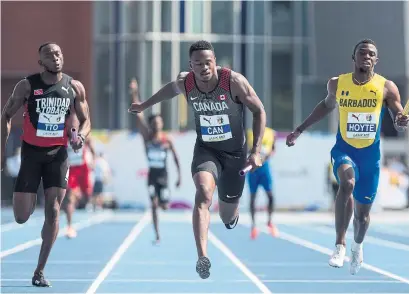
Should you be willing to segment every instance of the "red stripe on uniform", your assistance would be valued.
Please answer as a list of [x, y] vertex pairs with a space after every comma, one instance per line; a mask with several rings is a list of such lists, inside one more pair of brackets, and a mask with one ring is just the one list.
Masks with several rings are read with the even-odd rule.
[[227, 91], [230, 91], [230, 82], [231, 70], [226, 68], [222, 68], [221, 73], [219, 85], [219, 87]]
[[185, 84], [187, 95], [195, 88], [194, 78], [194, 74], [193, 72], [189, 72], [189, 73], [186, 78]]

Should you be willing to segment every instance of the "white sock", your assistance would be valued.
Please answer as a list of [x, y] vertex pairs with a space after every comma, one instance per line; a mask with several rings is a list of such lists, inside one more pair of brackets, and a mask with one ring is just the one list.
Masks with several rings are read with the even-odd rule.
[[353, 251], [358, 251], [362, 249], [363, 243], [356, 243], [354, 239], [351, 245], [352, 252]]

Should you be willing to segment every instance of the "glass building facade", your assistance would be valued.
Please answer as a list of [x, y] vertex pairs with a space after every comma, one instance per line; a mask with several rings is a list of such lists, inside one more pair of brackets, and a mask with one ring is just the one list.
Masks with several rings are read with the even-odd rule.
[[[188, 70], [188, 52], [190, 44], [201, 39], [209, 40], [214, 46], [218, 64], [229, 67], [244, 74], [253, 86], [266, 108], [268, 126], [280, 130], [290, 130], [305, 114], [302, 110], [303, 104], [296, 90], [297, 76], [308, 76], [313, 69], [314, 63], [310, 64], [313, 42], [308, 15], [310, 11], [308, 2], [266, 1], [131, 1], [110, 2], [100, 1], [94, 3], [94, 88], [95, 98], [92, 106], [94, 110], [94, 126], [98, 128], [117, 129], [134, 128], [133, 117], [126, 114], [130, 101], [128, 85], [131, 78], [135, 76], [139, 80], [141, 98], [145, 99], [157, 91], [164, 84], [175, 78], [180, 71]], [[164, 102], [150, 111], [162, 113], [165, 121], [166, 128], [176, 130], [192, 129], [194, 124], [192, 115], [183, 97]], [[324, 123], [322, 128], [327, 129], [329, 125]]]

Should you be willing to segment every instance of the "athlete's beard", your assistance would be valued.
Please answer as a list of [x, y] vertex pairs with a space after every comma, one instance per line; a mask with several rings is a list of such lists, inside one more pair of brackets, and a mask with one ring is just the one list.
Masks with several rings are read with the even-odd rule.
[[359, 68], [359, 72], [368, 76], [368, 78], [373, 76], [374, 74], [374, 68], [372, 67], [368, 69], [363, 68]]
[[49, 73], [51, 74], [56, 75], [61, 72], [61, 70], [59, 71], [53, 71], [46, 66], [44, 64], [44, 69]]

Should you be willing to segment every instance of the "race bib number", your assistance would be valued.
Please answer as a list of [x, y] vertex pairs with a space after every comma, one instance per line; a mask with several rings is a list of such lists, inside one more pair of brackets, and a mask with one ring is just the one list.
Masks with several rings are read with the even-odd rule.
[[210, 116], [202, 115], [200, 117], [200, 123], [202, 139], [205, 142], [213, 142], [224, 141], [232, 138], [231, 128], [228, 115], [222, 114], [224, 115], [214, 115]]
[[148, 166], [151, 168], [165, 168], [166, 164], [166, 157], [167, 155], [165, 150], [157, 149], [150, 149], [152, 150], [148, 150], [147, 154], [148, 160]]
[[347, 138], [354, 139], [375, 139], [376, 134], [377, 130], [377, 115], [373, 113], [354, 113], [348, 112], [347, 128], [346, 132]]
[[55, 115], [57, 114], [48, 114], [40, 113], [39, 116], [37, 127], [37, 131], [36, 135], [39, 137], [43, 137], [54, 138], [63, 137], [64, 133], [65, 123], [65, 115], [61, 114]]

